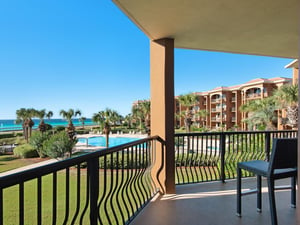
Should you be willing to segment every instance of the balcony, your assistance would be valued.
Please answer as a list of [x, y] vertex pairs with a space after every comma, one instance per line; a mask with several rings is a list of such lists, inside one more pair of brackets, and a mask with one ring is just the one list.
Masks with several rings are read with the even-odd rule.
[[[176, 134], [174, 138], [175, 144], [175, 179], [177, 194], [159, 196], [158, 189], [164, 190], [159, 180], [155, 181], [160, 175], [163, 164], [155, 171], [153, 165], [156, 159], [154, 152], [165, 153], [164, 141], [157, 136], [94, 152], [18, 173], [0, 177], [0, 215], [0, 224], [126, 224], [130, 223], [135, 224], [199, 224], [199, 219], [208, 224], [263, 224], [270, 221], [267, 203], [262, 214], [257, 214], [255, 208], [255, 196], [245, 196], [243, 200], [243, 218], [235, 217], [235, 191], [236, 163], [242, 160], [268, 159], [273, 137], [293, 137], [297, 136], [297, 131], [273, 131], [271, 132], [228, 132]], [[288, 207], [289, 201], [289, 192], [281, 191], [279, 195], [278, 208], [279, 220], [284, 224], [295, 224], [295, 210]], [[243, 180], [243, 189], [256, 184], [251, 178], [251, 174], [244, 174], [249, 177]], [[11, 208], [7, 208], [10, 201], [17, 203]], [[160, 222], [165, 217], [165, 223]], [[227, 219], [223, 222], [225, 214]]]
[[214, 98], [216, 99], [211, 99], [211, 103], [217, 103], [221, 102], [221, 98]]
[[247, 94], [246, 97], [247, 99], [251, 99], [260, 98], [261, 97], [261, 93], [249, 93], [251, 94]]
[[[266, 186], [266, 182], [264, 180], [263, 197], [262, 199], [263, 203], [262, 213], [256, 212], [256, 196], [252, 195], [244, 196], [242, 200], [242, 217], [237, 217], [235, 213], [236, 211], [236, 184], [235, 180], [230, 180], [225, 183], [219, 182], [211, 182], [199, 184], [193, 184], [176, 186], [176, 194], [161, 196], [149, 204], [137, 217], [131, 224], [134, 225], [151, 225], [155, 224], [176, 225], [188, 224], [189, 225], [197, 225], [202, 224], [207, 225], [212, 224], [219, 225], [271, 225], [268, 197]], [[278, 219], [279, 225], [296, 225], [296, 209], [290, 207], [290, 190], [276, 192]], [[252, 179], [243, 180], [243, 184], [245, 188], [252, 188], [256, 185], [256, 180]], [[282, 185], [287, 184], [289, 180], [278, 181], [278, 185]]]

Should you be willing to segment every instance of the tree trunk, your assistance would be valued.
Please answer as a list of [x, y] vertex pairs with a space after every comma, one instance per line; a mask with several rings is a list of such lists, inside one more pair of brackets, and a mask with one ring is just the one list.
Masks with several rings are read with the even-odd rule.
[[105, 123], [103, 131], [105, 133], [106, 139], [106, 146], [108, 149], [109, 145], [109, 136], [111, 129], [110, 130], [110, 125], [107, 123]]

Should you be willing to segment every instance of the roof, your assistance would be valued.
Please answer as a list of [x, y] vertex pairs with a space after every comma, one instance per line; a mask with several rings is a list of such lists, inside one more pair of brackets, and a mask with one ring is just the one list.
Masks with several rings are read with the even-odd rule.
[[293, 60], [292, 62], [285, 66], [285, 68], [299, 68], [299, 66], [298, 59]]
[[[274, 78], [267, 79], [265, 78], [258, 78], [254, 79], [242, 84], [226, 87], [225, 86], [217, 87], [213, 89], [206, 92], [206, 93], [210, 93], [226, 91], [231, 91], [240, 90], [244, 88], [245, 87], [257, 84], [268, 83], [276, 83], [280, 82], [285, 83], [291, 82], [293, 80], [290, 78], [280, 77], [276, 77]], [[205, 92], [201, 92], [202, 94]]]
[[299, 16], [300, 0], [290, 0], [286, 1], [278, 0], [253, 0], [249, 1], [233, 0], [220, 1], [200, 0], [123, 0], [113, 0], [116, 5], [152, 40], [164, 38], [170, 38], [174, 39], [175, 48], [193, 49], [248, 54], [293, 58], [298, 58], [299, 32]]

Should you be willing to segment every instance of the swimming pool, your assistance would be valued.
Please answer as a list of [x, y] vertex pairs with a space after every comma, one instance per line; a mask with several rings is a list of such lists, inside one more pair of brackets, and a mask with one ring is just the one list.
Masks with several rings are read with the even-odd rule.
[[[78, 138], [78, 143], [86, 144], [87, 142], [89, 146], [103, 147], [106, 147], [106, 138], [103, 136], [96, 136], [98, 137], [82, 138]], [[134, 141], [138, 140], [141, 138], [123, 137], [109, 137], [109, 147], [111, 147], [123, 144]], [[88, 142], [87, 141], [88, 138]]]

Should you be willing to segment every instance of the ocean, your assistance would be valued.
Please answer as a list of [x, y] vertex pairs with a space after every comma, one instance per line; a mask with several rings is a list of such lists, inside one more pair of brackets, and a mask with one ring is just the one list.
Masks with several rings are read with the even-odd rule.
[[[16, 125], [15, 120], [9, 119], [11, 120], [0, 120], [0, 132], [3, 131], [11, 131], [22, 130], [22, 124], [17, 124]], [[45, 123], [52, 125], [53, 127], [60, 126], [67, 126], [68, 122], [66, 120], [62, 119], [44, 119]], [[88, 126], [91, 125], [98, 125], [91, 120], [92, 119], [86, 119], [84, 124]], [[82, 123], [78, 120], [80, 119], [72, 119], [74, 126], [82, 126]], [[40, 122], [40, 120], [38, 119], [33, 119], [34, 123], [33, 129], [37, 129]]]

